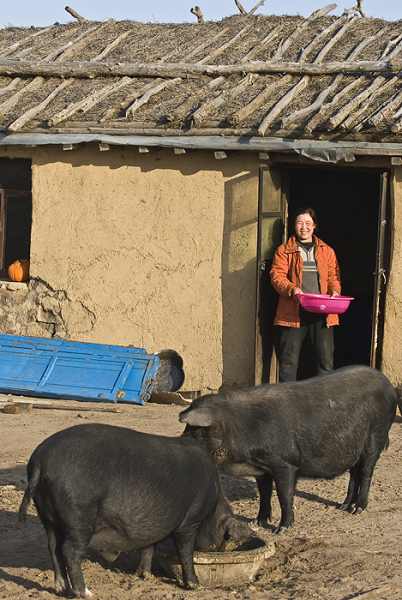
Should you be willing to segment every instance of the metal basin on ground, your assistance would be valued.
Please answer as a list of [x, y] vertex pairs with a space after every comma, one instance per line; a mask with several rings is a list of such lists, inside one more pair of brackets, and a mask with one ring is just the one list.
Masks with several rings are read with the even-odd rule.
[[183, 366], [183, 359], [175, 350], [169, 349], [165, 349], [155, 354], [159, 360], [154, 379], [154, 394], [162, 393], [177, 392], [183, 384], [185, 377]]

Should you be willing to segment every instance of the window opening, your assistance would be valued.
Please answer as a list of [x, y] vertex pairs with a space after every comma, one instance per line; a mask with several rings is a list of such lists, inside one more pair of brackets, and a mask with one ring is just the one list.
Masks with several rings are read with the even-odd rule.
[[31, 192], [26, 190], [6, 189], [0, 187], [0, 277], [7, 277], [7, 269], [15, 260], [30, 259], [31, 224], [32, 218], [32, 201]]

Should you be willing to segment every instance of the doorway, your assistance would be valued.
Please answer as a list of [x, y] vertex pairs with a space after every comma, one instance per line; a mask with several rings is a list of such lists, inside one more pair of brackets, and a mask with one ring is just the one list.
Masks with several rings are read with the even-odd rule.
[[[384, 219], [384, 207], [381, 201], [382, 196], [387, 197], [384, 191], [384, 170], [329, 167], [284, 166], [279, 169], [281, 186], [281, 210], [276, 217], [282, 221], [281, 233], [277, 238], [276, 247], [293, 233], [293, 215], [299, 207], [309, 206], [315, 209], [318, 217], [317, 235], [335, 250], [340, 268], [343, 294], [354, 298], [346, 312], [340, 316], [340, 326], [334, 328], [335, 347], [334, 368], [352, 364], [376, 364], [380, 361], [382, 324], [380, 308], [384, 301], [384, 295], [377, 284], [379, 252], [382, 261], [386, 260], [387, 248], [378, 248], [379, 225]], [[262, 359], [263, 363], [260, 381], [275, 381], [276, 364], [275, 345], [276, 329], [272, 325], [272, 316], [276, 310], [277, 296], [270, 286], [269, 276], [270, 260], [265, 260], [262, 251], [260, 265], [258, 300], [258, 333], [261, 337]], [[304, 379], [315, 375], [310, 342], [307, 337], [302, 349], [298, 375], [298, 379]], [[266, 318], [259, 319], [263, 315], [269, 315], [270, 324]], [[376, 348], [376, 353], [371, 352], [374, 343]], [[376, 299], [380, 302], [376, 312]], [[372, 330], [376, 327], [374, 341]], [[274, 179], [279, 177], [277, 169]], [[256, 359], [258, 363], [258, 343]], [[260, 197], [265, 193], [260, 190]], [[383, 284], [383, 278], [378, 283]]]

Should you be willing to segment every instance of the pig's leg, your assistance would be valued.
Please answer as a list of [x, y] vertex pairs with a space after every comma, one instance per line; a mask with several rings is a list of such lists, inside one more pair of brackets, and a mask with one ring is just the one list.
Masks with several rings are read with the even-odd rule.
[[140, 561], [137, 569], [135, 574], [139, 577], [144, 578], [150, 577], [151, 575], [152, 560], [154, 551], [154, 545], [150, 545], [142, 549], [140, 553]]
[[293, 467], [290, 466], [282, 468], [276, 469], [272, 472], [281, 509], [281, 520], [278, 528], [275, 533], [280, 534], [285, 532], [287, 528], [294, 524], [293, 502], [296, 484], [297, 474], [297, 469]]
[[48, 546], [53, 566], [54, 574], [54, 585], [57, 593], [69, 591], [70, 587], [68, 582], [67, 573], [62, 554], [61, 547], [64, 537], [63, 532], [50, 524], [46, 521], [45, 526], [48, 538]]
[[63, 544], [62, 549], [64, 561], [67, 568], [68, 575], [71, 583], [71, 587], [74, 593], [77, 597], [88, 598], [86, 599], [92, 598], [93, 594], [88, 589], [85, 584], [82, 571], [81, 564], [90, 541], [91, 533], [85, 534], [82, 531], [74, 530], [66, 538]]
[[184, 584], [191, 589], [195, 589], [200, 587], [194, 568], [193, 557], [197, 526], [194, 526], [189, 529], [177, 531], [174, 535], [174, 537], [181, 562], [182, 563]]
[[268, 522], [266, 521], [271, 521], [272, 514], [271, 513], [271, 500], [273, 483], [273, 479], [271, 473], [265, 473], [265, 474], [256, 478], [257, 485], [259, 490], [260, 498], [260, 505], [259, 512], [257, 518], [257, 522], [259, 526], [263, 526]]
[[360, 460], [360, 467], [359, 472], [360, 476], [359, 483], [359, 488], [353, 512], [356, 514], [360, 514], [367, 506], [370, 486], [374, 469], [383, 447], [383, 442], [378, 443], [373, 435], [371, 442], [371, 447], [368, 448]]
[[346, 497], [345, 499], [339, 508], [342, 510], [347, 511], [351, 510], [352, 505], [355, 503], [358, 495], [360, 478], [361, 479], [359, 463], [350, 469], [350, 475], [348, 488]]

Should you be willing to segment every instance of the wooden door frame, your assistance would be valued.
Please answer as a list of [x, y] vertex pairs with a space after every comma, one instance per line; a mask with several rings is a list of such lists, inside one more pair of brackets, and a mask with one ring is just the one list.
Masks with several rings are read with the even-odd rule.
[[[374, 275], [373, 302], [372, 331], [370, 362], [371, 367], [380, 368], [383, 324], [380, 319], [381, 309], [385, 301], [386, 269], [385, 245], [385, 230], [387, 225], [388, 203], [390, 195], [389, 188], [389, 169], [378, 169], [378, 174], [381, 179], [380, 186], [378, 217], [376, 267]], [[290, 170], [293, 165], [282, 163], [274, 167], [266, 166], [260, 167], [259, 184], [258, 219], [257, 253], [256, 316], [255, 373], [255, 384], [259, 385], [263, 379], [263, 343], [260, 324], [260, 309], [262, 272], [266, 270], [267, 266], [266, 261], [261, 258], [261, 223], [263, 215], [262, 207], [263, 189], [263, 171], [280, 172], [281, 184], [281, 194], [283, 229], [283, 242], [287, 239], [290, 178]], [[272, 356], [269, 371], [269, 382], [274, 383], [278, 381], [278, 367], [275, 346], [273, 346]], [[297, 167], [307, 169], [312, 168], [308, 165]]]

